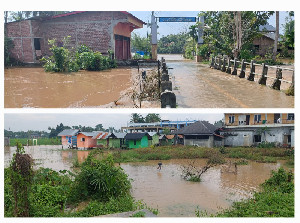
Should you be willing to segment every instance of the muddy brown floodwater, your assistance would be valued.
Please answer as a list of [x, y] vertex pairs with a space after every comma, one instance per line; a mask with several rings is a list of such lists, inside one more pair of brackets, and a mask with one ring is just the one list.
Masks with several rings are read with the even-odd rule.
[[43, 68], [10, 68], [5, 70], [5, 78], [4, 85], [5, 91], [4, 96], [5, 108], [24, 107], [62, 108], [71, 107], [98, 107], [112, 102], [119, 99], [121, 92], [130, 87], [132, 72], [136, 72], [136, 69], [126, 68], [118, 68], [100, 72], [82, 71], [67, 74], [59, 73], [46, 73]]
[[[181, 55], [159, 55], [159, 57], [164, 56], [168, 67], [173, 68], [169, 71], [170, 77], [173, 83], [173, 90], [177, 97], [177, 101], [178, 107], [189, 108], [289, 108], [294, 107], [294, 96], [286, 96], [285, 92], [274, 90], [269, 87], [272, 83], [274, 79], [268, 78], [267, 83], [268, 86], [262, 86], [257, 83], [259, 77], [257, 75], [254, 82], [249, 81], [245, 78], [240, 78], [234, 75], [227, 74], [218, 70], [210, 69], [209, 65], [197, 63], [194, 61], [183, 59]], [[283, 78], [291, 82], [292, 72], [288, 71], [283, 71]], [[281, 87], [284, 91], [291, 85], [283, 82]], [[275, 70], [269, 69], [268, 76], [275, 76]], [[261, 72], [258, 68], [255, 72], [259, 73]]]
[[[132, 194], [138, 200], [142, 200], [149, 206], [153, 208], [158, 208], [160, 217], [195, 217], [195, 210], [201, 210], [210, 213], [215, 213], [225, 208], [229, 208], [233, 202], [248, 198], [252, 196], [253, 192], [258, 190], [260, 184], [270, 177], [271, 171], [277, 169], [282, 166], [283, 162], [271, 163], [264, 163], [250, 162], [246, 165], [238, 166], [237, 174], [222, 172], [220, 167], [215, 167], [210, 169], [202, 175], [202, 182], [190, 182], [186, 181], [181, 178], [181, 166], [187, 164], [191, 161], [187, 159], [173, 160], [162, 161], [162, 166], [161, 170], [157, 170], [158, 161], [153, 161], [133, 163], [122, 163], [121, 166], [132, 180]], [[76, 158], [80, 162], [84, 161], [90, 151], [66, 150], [60, 149], [60, 146], [31, 146], [25, 148], [25, 152], [31, 155], [35, 161], [35, 168], [42, 167], [51, 168], [57, 171], [65, 169], [72, 170], [72, 163]], [[5, 147], [4, 156], [5, 166], [7, 167], [16, 149], [15, 147]], [[195, 165], [200, 167], [206, 164], [206, 159], [197, 159]]]

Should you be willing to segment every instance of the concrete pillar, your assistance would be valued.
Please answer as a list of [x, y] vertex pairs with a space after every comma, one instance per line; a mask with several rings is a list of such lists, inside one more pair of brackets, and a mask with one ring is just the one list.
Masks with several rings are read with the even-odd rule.
[[172, 82], [170, 81], [162, 81], [161, 84], [161, 92], [163, 92], [167, 90], [170, 91], [172, 91]]
[[273, 83], [272, 86], [272, 88], [276, 90], [280, 90], [282, 75], [282, 69], [278, 67], [276, 71], [276, 78]]
[[255, 61], [251, 60], [250, 71], [250, 73], [248, 77], [247, 76], [247, 80], [252, 81], [254, 81], [255, 73], [255, 67], [254, 62]]
[[238, 63], [236, 57], [234, 60], [234, 65], [232, 73], [232, 75], [237, 75], [237, 69]]
[[242, 61], [240, 75], [239, 73], [239, 78], [245, 78], [246, 64], [244, 58]]
[[268, 68], [265, 64], [264, 62], [262, 65], [262, 74], [258, 82], [258, 83], [262, 85], [266, 85], [267, 78], [266, 75], [267, 77]]
[[168, 92], [163, 92], [161, 95], [161, 108], [165, 108], [168, 107], [172, 108], [176, 108], [176, 97], [174, 93], [172, 92], [166, 91]]
[[169, 81], [169, 75], [167, 74], [163, 74], [161, 77], [161, 81]]
[[228, 60], [228, 65], [226, 71], [226, 73], [231, 74], [231, 62], [229, 57]]
[[224, 56], [223, 58], [221, 71], [225, 72], [226, 70], [226, 64], [227, 60]]
[[152, 56], [152, 60], [157, 60], [157, 44], [152, 44], [151, 50]]

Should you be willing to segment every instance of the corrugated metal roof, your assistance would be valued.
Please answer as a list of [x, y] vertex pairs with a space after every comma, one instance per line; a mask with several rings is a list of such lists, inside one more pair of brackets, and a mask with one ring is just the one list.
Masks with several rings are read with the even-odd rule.
[[139, 140], [141, 139], [146, 135], [151, 138], [151, 136], [147, 133], [127, 133], [125, 137], [126, 140]]
[[165, 136], [169, 139], [172, 139], [176, 136], [174, 135], [167, 135]]
[[155, 132], [148, 132], [148, 133], [151, 137], [159, 133]]
[[79, 132], [82, 134], [89, 137], [95, 137], [100, 133], [102, 132], [100, 131], [95, 131], [91, 132]]
[[276, 28], [273, 26], [267, 23], [267, 24], [259, 26], [259, 31], [264, 32], [276, 32]]
[[210, 135], [214, 134], [214, 132], [218, 128], [206, 121], [198, 121], [194, 123], [179, 130], [175, 132], [176, 134], [189, 135], [199, 134], [200, 135]]
[[76, 134], [80, 131], [77, 129], [66, 129], [64, 130], [57, 135], [60, 136], [73, 136], [78, 135]]
[[115, 137], [113, 138], [123, 139], [126, 135], [128, 133], [112, 133], [107, 137]]

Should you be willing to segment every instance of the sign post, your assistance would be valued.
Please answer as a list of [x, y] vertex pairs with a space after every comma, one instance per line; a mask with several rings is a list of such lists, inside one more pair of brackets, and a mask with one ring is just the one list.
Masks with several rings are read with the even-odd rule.
[[196, 62], [201, 62], [202, 60], [201, 56], [197, 54], [198, 50], [201, 45], [203, 45], [204, 41], [203, 38], [204, 22], [204, 16], [202, 16], [201, 15], [200, 20], [198, 24], [198, 38], [197, 47], [196, 58]]
[[156, 20], [154, 15], [154, 11], [152, 11], [151, 22], [151, 48], [152, 58], [153, 60], [157, 60], [157, 25]]

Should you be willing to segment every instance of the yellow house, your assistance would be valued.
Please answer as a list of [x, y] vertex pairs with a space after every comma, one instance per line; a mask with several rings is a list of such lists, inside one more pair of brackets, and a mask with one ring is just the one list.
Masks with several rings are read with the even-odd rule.
[[274, 124], [294, 124], [294, 113], [225, 113], [225, 126], [230, 126], [251, 125], [255, 125]]

